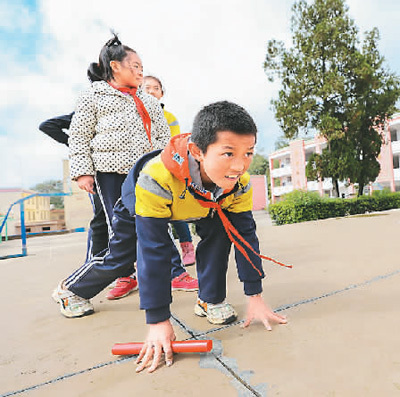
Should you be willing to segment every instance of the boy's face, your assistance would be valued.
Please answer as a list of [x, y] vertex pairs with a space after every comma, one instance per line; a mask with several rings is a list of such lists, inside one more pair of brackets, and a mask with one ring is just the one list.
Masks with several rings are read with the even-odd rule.
[[205, 154], [193, 143], [189, 143], [189, 149], [194, 158], [200, 163], [200, 173], [204, 188], [211, 188], [214, 184], [225, 190], [231, 190], [249, 167], [253, 157], [255, 144], [255, 135], [252, 134], [246, 135], [237, 134], [231, 131], [219, 131], [217, 134], [217, 139], [213, 144], [209, 145]]

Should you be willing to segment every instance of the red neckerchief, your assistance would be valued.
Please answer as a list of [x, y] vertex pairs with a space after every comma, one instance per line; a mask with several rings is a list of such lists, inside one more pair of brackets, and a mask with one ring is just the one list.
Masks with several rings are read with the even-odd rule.
[[[285, 267], [292, 268], [292, 265], [286, 265], [274, 259], [260, 254], [256, 252], [253, 248], [240, 234], [237, 230], [232, 224], [224, 213], [221, 206], [223, 199], [219, 202], [198, 200], [199, 204], [206, 208], [212, 208], [216, 210], [220, 218], [226, 232], [229, 238], [234, 245], [242, 254], [257, 272], [258, 272], [261, 277], [262, 275], [260, 271], [253, 263], [244, 248], [243, 245], [245, 246], [261, 259], [264, 259]], [[232, 236], [235, 235], [236, 239]]]
[[151, 140], [151, 120], [146, 108], [145, 107], [143, 103], [140, 99], [136, 94], [137, 90], [137, 88], [118, 87], [114, 85], [110, 82], [108, 82], [108, 84], [117, 90], [121, 92], [130, 94], [132, 97], [136, 105], [139, 114], [142, 120], [147, 136], [151, 146], [152, 151], [153, 150], [153, 146]]
[[[217, 202], [212, 200], [210, 192], [197, 189], [193, 186], [188, 163], [187, 144], [189, 140], [190, 134], [181, 134], [171, 138], [169, 143], [164, 149], [161, 154], [161, 159], [168, 170], [181, 181], [185, 183], [185, 191], [189, 188], [193, 191], [196, 199], [200, 205], [206, 208], [211, 208], [216, 210], [220, 218], [226, 232], [229, 238], [234, 245], [243, 255], [256, 271], [262, 276], [261, 271], [254, 265], [243, 246], [243, 245], [250, 249], [254, 254], [261, 258], [285, 267], [292, 268], [292, 265], [286, 265], [272, 258], [257, 253], [247, 241], [243, 238], [224, 213], [221, 206], [223, 199]], [[184, 193], [180, 196], [184, 198]]]

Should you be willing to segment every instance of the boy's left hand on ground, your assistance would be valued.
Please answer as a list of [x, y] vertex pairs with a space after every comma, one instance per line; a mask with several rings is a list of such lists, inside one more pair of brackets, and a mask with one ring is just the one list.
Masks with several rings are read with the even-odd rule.
[[255, 296], [249, 296], [247, 308], [246, 319], [242, 327], [244, 328], [249, 326], [253, 320], [257, 320], [262, 322], [266, 328], [270, 331], [272, 330], [270, 323], [286, 324], [287, 320], [285, 316], [282, 316], [272, 311], [264, 301], [260, 294]]
[[173, 328], [169, 320], [158, 323], [149, 325], [149, 331], [143, 347], [135, 363], [139, 364], [135, 372], [140, 372], [151, 363], [148, 372], [152, 372], [156, 370], [161, 360], [163, 353], [165, 354], [165, 360], [167, 367], [173, 364], [173, 354], [171, 344], [176, 338]]

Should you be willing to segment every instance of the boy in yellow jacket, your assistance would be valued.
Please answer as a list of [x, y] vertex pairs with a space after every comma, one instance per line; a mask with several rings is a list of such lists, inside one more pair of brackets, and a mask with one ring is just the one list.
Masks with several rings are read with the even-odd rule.
[[[171, 342], [176, 338], [169, 320], [171, 297], [168, 285], [168, 259], [165, 254], [168, 250], [167, 224], [171, 220], [195, 220], [197, 232], [201, 239], [196, 249], [196, 262], [199, 285], [199, 296], [194, 310], [196, 315], [205, 316], [212, 324], [226, 324], [236, 320], [237, 315], [233, 307], [226, 301], [226, 274], [230, 249], [234, 243], [239, 279], [243, 282], [245, 294], [248, 298], [248, 303], [245, 327], [255, 320], [261, 320], [270, 331], [270, 322], [286, 323], [286, 319], [270, 310], [261, 297], [262, 287], [261, 281], [264, 275], [259, 254], [259, 246], [252, 214], [252, 192], [249, 176], [246, 172], [253, 158], [257, 129], [251, 117], [241, 106], [227, 102], [218, 102], [203, 108], [195, 118], [192, 134], [182, 134], [172, 139], [162, 153], [148, 161], [141, 170], [137, 169], [138, 178], [130, 188], [135, 188], [135, 208], [138, 245], [137, 262], [140, 290], [141, 308], [146, 310], [146, 317], [149, 328], [147, 339], [137, 361], [139, 372], [150, 364], [149, 372], [156, 370], [164, 350], [167, 366], [172, 364]], [[157, 273], [157, 282], [153, 279]], [[156, 294], [153, 288], [157, 284]]]
[[168, 234], [168, 223], [172, 220], [190, 220], [195, 222], [200, 241], [196, 251], [196, 262], [199, 285], [199, 294], [194, 310], [196, 315], [206, 317], [212, 324], [227, 324], [236, 320], [237, 315], [233, 307], [226, 301], [226, 275], [230, 250], [233, 243], [239, 279], [243, 282], [244, 292], [247, 297], [246, 327], [254, 320], [260, 321], [271, 331], [271, 322], [285, 324], [287, 320], [270, 309], [261, 297], [263, 272], [261, 258], [271, 259], [259, 255], [259, 246], [252, 211], [252, 190], [247, 170], [252, 160], [256, 139], [257, 130], [252, 118], [241, 106], [225, 101], [205, 106], [196, 116], [191, 134], [181, 134], [173, 138], [164, 150], [150, 153], [142, 157], [128, 175], [123, 185], [121, 198], [114, 207], [113, 228], [114, 234], [109, 243], [109, 251], [99, 264], [94, 264], [82, 274], [76, 275], [73, 283], [69, 283], [68, 290], [72, 297], [89, 299], [97, 294], [122, 272], [132, 272], [133, 263], [137, 260], [137, 271], [140, 288], [140, 307], [146, 311], [146, 321], [149, 326], [147, 338], [137, 360], [139, 372], [149, 365], [149, 373], [157, 369], [164, 351], [167, 366], [172, 365], [173, 355], [170, 343], [176, 338], [170, 320], [170, 305], [172, 301], [170, 272], [173, 243]]

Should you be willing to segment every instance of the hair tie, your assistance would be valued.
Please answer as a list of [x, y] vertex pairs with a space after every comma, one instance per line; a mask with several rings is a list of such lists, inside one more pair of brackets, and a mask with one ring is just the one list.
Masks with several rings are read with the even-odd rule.
[[114, 36], [113, 38], [109, 40], [106, 44], [107, 47], [109, 48], [113, 46], [117, 46], [122, 45], [121, 41], [119, 40], [117, 36]]

